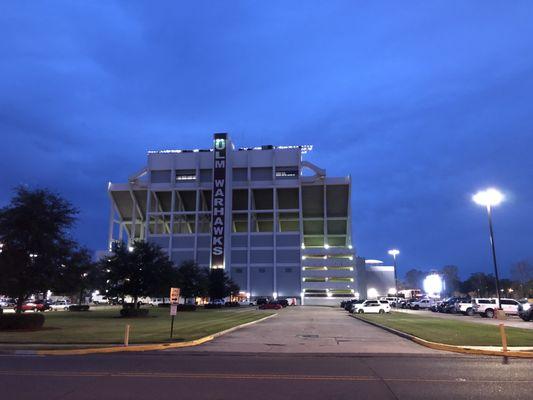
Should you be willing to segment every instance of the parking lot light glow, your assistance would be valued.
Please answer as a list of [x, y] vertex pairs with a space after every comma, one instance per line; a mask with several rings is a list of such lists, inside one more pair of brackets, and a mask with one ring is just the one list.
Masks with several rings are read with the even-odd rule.
[[394, 288], [390, 288], [388, 292], [389, 292], [389, 294], [397, 295], [396, 294], [396, 288], [392, 287]]
[[476, 204], [481, 205], [486, 207], [490, 207], [499, 205], [504, 200], [505, 196], [501, 192], [494, 188], [489, 188], [485, 190], [477, 192], [472, 198], [472, 199]]
[[367, 297], [370, 298], [377, 298], [379, 294], [378, 295], [378, 291], [374, 288], [369, 288], [367, 292]]
[[273, 295], [274, 300], [276, 300], [278, 296], [278, 293], [277, 292], [273, 292], [272, 297]]
[[432, 295], [438, 295], [442, 292], [443, 286], [443, 284], [441, 276], [437, 274], [430, 274], [424, 279], [423, 284], [424, 289], [427, 294]]
[[325, 248], [326, 250], [330, 248], [329, 244], [325, 244], [324, 246], [324, 250]]

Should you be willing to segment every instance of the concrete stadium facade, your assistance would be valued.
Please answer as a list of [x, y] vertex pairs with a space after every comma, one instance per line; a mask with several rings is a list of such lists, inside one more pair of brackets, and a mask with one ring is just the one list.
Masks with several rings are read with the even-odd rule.
[[209, 149], [149, 151], [146, 166], [123, 183], [109, 183], [108, 189], [111, 206], [109, 225], [109, 249], [115, 241], [148, 240], [162, 246], [176, 266], [187, 260], [192, 260], [207, 268], [223, 268], [249, 298], [298, 298], [304, 304], [336, 304], [341, 299], [354, 297], [356, 292], [355, 255], [351, 232], [351, 177], [327, 177], [326, 171], [304, 160], [302, 156], [310, 150], [311, 146], [265, 146], [250, 148], [236, 148], [227, 134], [214, 134], [213, 147]]

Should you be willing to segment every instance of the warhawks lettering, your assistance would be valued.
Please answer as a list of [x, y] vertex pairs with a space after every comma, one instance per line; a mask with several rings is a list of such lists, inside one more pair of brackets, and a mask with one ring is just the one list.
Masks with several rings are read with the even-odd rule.
[[214, 139], [214, 156], [213, 179], [212, 219], [211, 261], [211, 268], [224, 268], [224, 241], [225, 221], [224, 217], [225, 211], [225, 197], [226, 175], [226, 134], [215, 134]]

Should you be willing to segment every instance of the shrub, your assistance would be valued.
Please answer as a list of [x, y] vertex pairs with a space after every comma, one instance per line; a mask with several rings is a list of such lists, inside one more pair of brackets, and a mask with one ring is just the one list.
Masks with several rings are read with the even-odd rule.
[[69, 311], [78, 312], [89, 311], [90, 306], [88, 305], [70, 305], [69, 307]]
[[240, 303], [238, 302], [227, 302], [223, 305], [226, 307], [239, 307], [240, 305]]
[[209, 304], [205, 304], [204, 307], [206, 309], [221, 309], [223, 307], [222, 304], [218, 304], [208, 303]]
[[45, 319], [44, 315], [40, 313], [35, 313], [31, 314], [0, 314], [0, 330], [12, 330], [35, 329], [39, 329], [43, 326]]
[[142, 317], [147, 317], [149, 312], [149, 310], [145, 308], [138, 308], [140, 309], [129, 307], [125, 307], [127, 308], [122, 308], [120, 311], [120, 315], [123, 317], [129, 318]]
[[197, 307], [195, 304], [178, 304], [177, 307], [177, 311], [196, 311]]

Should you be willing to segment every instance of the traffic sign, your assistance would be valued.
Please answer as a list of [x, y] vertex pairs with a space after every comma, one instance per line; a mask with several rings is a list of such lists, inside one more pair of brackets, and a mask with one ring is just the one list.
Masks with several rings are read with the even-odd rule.
[[177, 314], [177, 304], [171, 304], [170, 307], [170, 315], [172, 316], [176, 316]]
[[179, 304], [180, 288], [171, 288], [170, 291], [170, 303], [171, 305], [175, 304]]

